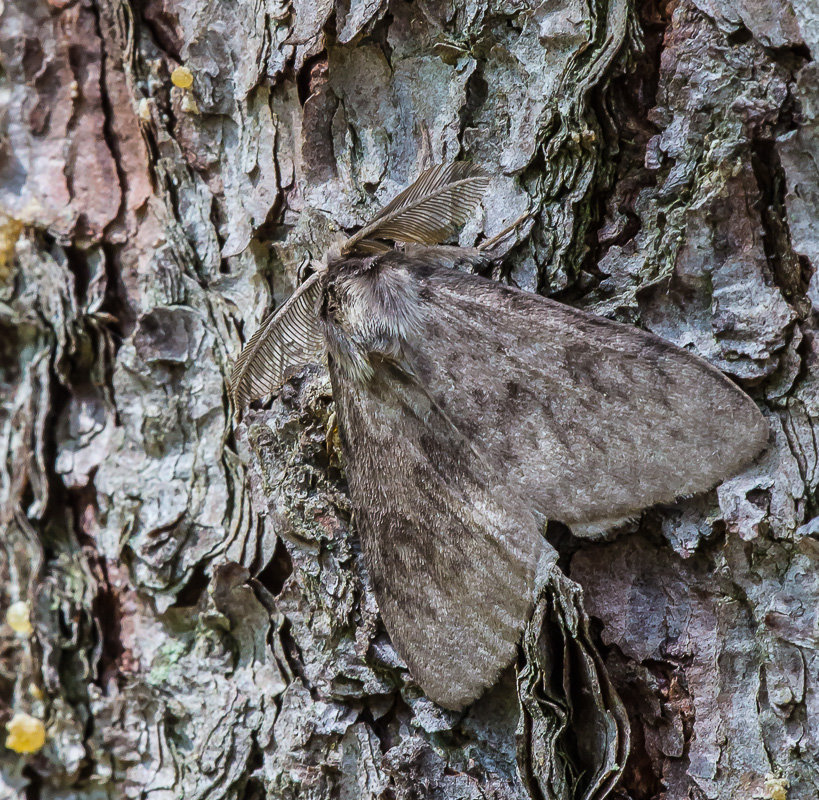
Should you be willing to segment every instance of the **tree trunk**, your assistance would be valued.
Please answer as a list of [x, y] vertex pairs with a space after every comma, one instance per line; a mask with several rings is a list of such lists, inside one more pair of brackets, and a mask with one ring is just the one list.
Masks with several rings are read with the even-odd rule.
[[360, 554], [334, 435], [332, 396], [323, 367], [307, 367], [272, 403], [234, 424], [224, 385], [230, 362], [267, 312], [293, 290], [305, 258], [319, 259], [338, 229], [353, 230], [430, 163], [469, 157], [496, 175], [480, 213], [463, 229], [462, 245], [497, 233], [529, 207], [538, 213], [509, 244], [503, 279], [609, 317], [638, 324], [705, 357], [739, 382], [767, 411], [774, 443], [760, 462], [711, 493], [650, 512], [617, 538], [591, 543], [550, 528], [567, 574], [583, 587], [598, 645], [632, 720], [632, 752], [618, 794], [636, 800], [815, 800], [819, 776], [819, 277], [819, 68], [819, 8], [814, 0], [671, 0], [528, 3], [371, 2], [8, 0], [0, 6], [0, 135], [0, 613], [0, 724], [9, 728], [0, 754], [0, 798], [441, 798], [525, 798], [515, 756], [518, 709], [513, 671], [463, 715], [436, 708], [412, 682], [384, 632]]

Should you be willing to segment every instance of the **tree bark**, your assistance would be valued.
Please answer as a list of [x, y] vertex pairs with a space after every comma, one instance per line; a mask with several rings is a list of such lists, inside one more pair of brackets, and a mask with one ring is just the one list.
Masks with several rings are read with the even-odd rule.
[[[626, 534], [591, 543], [550, 527], [567, 575], [582, 585], [600, 650], [631, 717], [633, 747], [618, 796], [635, 800], [815, 800], [819, 772], [819, 186], [819, 8], [814, 0], [688, 0], [523, 2], [219, 2], [215, 0], [8, 0], [0, 5], [0, 592], [0, 715], [1, 798], [494, 798], [527, 797], [516, 763], [517, 702], [513, 671], [463, 715], [438, 709], [415, 687], [383, 630], [361, 557], [338, 455], [329, 382], [321, 366], [306, 367], [274, 401], [234, 424], [224, 385], [232, 360], [266, 313], [293, 290], [305, 258], [319, 259], [338, 230], [351, 231], [431, 163], [469, 157], [496, 175], [480, 213], [464, 228], [462, 245], [499, 232], [528, 208], [537, 214], [510, 243], [502, 278], [614, 319], [638, 324], [709, 359], [755, 397], [771, 421], [772, 445], [760, 462], [706, 495], [647, 512]], [[24, 713], [46, 725], [42, 749], [12, 736]]]

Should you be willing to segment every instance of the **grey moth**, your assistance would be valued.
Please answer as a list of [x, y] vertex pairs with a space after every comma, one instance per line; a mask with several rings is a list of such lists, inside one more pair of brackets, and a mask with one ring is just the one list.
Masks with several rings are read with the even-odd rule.
[[254, 334], [237, 360], [228, 387], [237, 409], [278, 389], [289, 369], [326, 357], [336, 403], [345, 467], [363, 551], [385, 626], [415, 680], [434, 702], [458, 710], [478, 697], [513, 659], [536, 598], [536, 576], [554, 567], [557, 555], [542, 535], [544, 520], [561, 521], [579, 535], [588, 535], [651, 506], [710, 489], [745, 466], [762, 450], [768, 438], [768, 425], [752, 400], [723, 374], [697, 356], [643, 330], [605, 319], [473, 274], [490, 263], [489, 249], [446, 247], [440, 244], [467, 219], [488, 184], [488, 175], [467, 162], [430, 168], [337, 250]]

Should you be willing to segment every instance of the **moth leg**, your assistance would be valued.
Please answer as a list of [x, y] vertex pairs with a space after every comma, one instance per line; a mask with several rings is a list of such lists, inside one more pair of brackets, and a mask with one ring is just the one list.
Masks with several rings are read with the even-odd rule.
[[514, 232], [527, 221], [534, 216], [534, 211], [528, 210], [518, 217], [515, 221], [491, 238], [481, 243], [477, 248], [480, 251], [492, 250], [501, 240], [511, 233]]
[[327, 421], [325, 435], [325, 446], [328, 457], [341, 452], [341, 445], [340, 434], [336, 412], [332, 411]]
[[636, 517], [630, 516], [629, 517], [601, 519], [585, 523], [572, 523], [568, 525], [573, 535], [579, 538], [597, 540], [606, 540], [615, 538], [619, 533], [624, 532], [620, 529], [636, 521]]

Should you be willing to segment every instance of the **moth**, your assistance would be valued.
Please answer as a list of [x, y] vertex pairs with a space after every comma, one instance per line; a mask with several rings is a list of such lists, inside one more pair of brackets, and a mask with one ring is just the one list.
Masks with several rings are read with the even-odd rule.
[[236, 409], [277, 390], [292, 368], [327, 357], [349, 487], [365, 560], [385, 626], [415, 680], [434, 702], [458, 710], [478, 697], [513, 659], [531, 608], [537, 566], [556, 557], [542, 534], [545, 519], [563, 522], [579, 535], [591, 535], [650, 506], [710, 489], [748, 464], [765, 447], [769, 428], [755, 404], [741, 389], [701, 358], [654, 335], [479, 276], [492, 260], [488, 249], [459, 248], [439, 244], [464, 223], [489, 183], [488, 174], [469, 162], [432, 167], [340, 247], [254, 334], [237, 360], [228, 385]]

